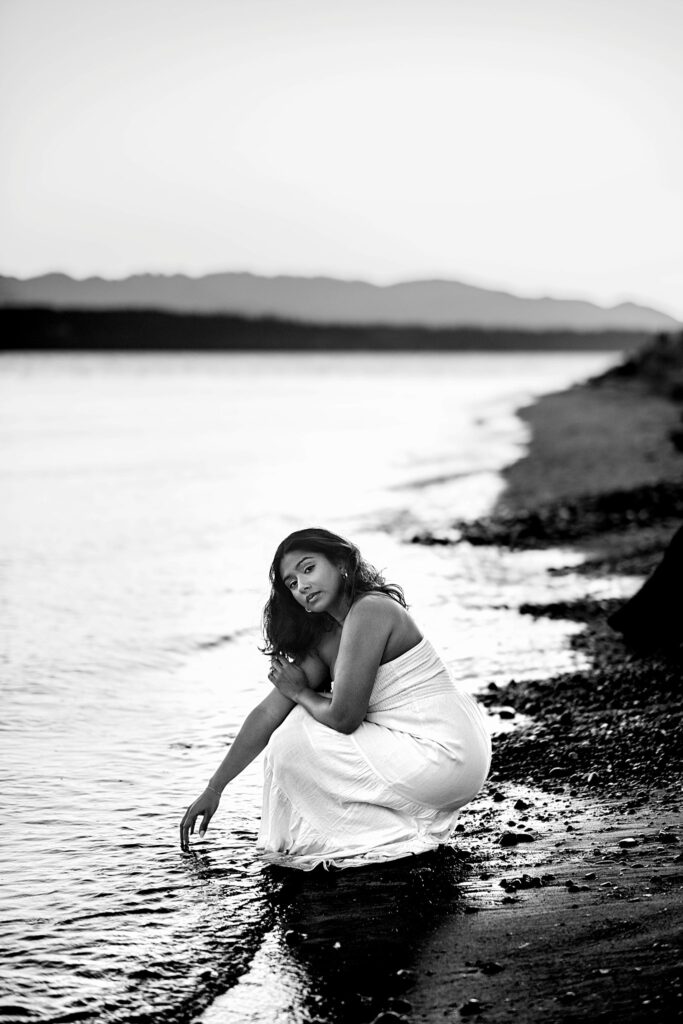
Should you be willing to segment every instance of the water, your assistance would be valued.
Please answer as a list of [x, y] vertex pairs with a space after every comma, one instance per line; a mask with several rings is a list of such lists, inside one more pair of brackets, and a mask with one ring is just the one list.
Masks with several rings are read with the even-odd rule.
[[513, 554], [475, 548], [423, 549], [400, 542], [409, 529], [485, 512], [501, 490], [499, 470], [519, 455], [527, 435], [513, 411], [534, 396], [585, 378], [615, 362], [615, 354], [517, 354], [283, 355], [95, 355], [5, 356], [0, 364], [0, 565], [2, 569], [2, 789], [5, 827], [0, 838], [5, 955], [0, 1010], [7, 1020], [192, 1020], [219, 992], [231, 989], [253, 961], [258, 978], [271, 975], [270, 1002], [250, 999], [253, 1021], [277, 1019], [273, 993], [288, 990], [274, 954], [273, 909], [263, 869], [253, 854], [260, 795], [260, 765], [256, 762], [233, 784], [196, 855], [182, 856], [176, 843], [179, 817], [217, 765], [246, 712], [268, 690], [258, 628], [270, 558], [282, 535], [304, 525], [325, 525], [354, 539], [366, 556], [404, 586], [414, 615], [445, 655], [461, 684], [475, 691], [490, 682], [550, 674], [574, 663], [565, 641], [571, 625], [521, 618], [514, 609], [524, 600], [567, 598], [570, 581], [546, 573], [557, 552]]

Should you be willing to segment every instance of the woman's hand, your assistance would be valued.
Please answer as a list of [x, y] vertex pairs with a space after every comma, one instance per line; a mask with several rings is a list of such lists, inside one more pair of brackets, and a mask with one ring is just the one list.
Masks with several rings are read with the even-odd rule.
[[213, 790], [207, 787], [198, 799], [189, 806], [180, 824], [180, 843], [182, 851], [189, 851], [190, 846], [189, 837], [194, 831], [197, 818], [202, 817], [199, 833], [201, 839], [204, 835], [211, 819], [217, 810], [220, 800], [219, 794]]
[[282, 695], [295, 702], [302, 691], [309, 688], [307, 678], [302, 669], [281, 656], [276, 656], [271, 659], [271, 668], [268, 674], [268, 678]]

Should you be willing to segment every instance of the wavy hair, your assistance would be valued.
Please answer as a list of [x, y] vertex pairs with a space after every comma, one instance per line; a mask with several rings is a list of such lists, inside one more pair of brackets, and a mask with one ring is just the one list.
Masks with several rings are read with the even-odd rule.
[[281, 542], [276, 551], [269, 572], [271, 593], [263, 611], [263, 630], [265, 645], [261, 650], [266, 655], [302, 656], [316, 647], [322, 635], [334, 627], [336, 621], [327, 613], [309, 614], [297, 602], [281, 578], [280, 567], [283, 557], [289, 552], [295, 550], [321, 553], [341, 569], [346, 570], [345, 590], [351, 604], [360, 593], [383, 592], [403, 606], [407, 606], [402, 588], [396, 584], [386, 582], [382, 574], [362, 557], [358, 548], [346, 539], [323, 528], [312, 527], [292, 533]]

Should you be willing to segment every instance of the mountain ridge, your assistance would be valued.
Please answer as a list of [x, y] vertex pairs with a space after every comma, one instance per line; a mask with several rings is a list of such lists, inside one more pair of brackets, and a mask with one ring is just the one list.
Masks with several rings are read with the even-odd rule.
[[473, 327], [497, 329], [598, 331], [602, 330], [665, 331], [678, 329], [680, 325], [674, 318], [653, 308], [626, 301], [607, 308], [583, 299], [530, 298], [443, 278], [419, 279], [383, 284], [325, 276], [259, 275], [249, 272], [217, 272], [198, 276], [143, 273], [117, 279], [94, 276], [79, 279], [58, 271], [26, 279], [0, 276], [0, 307], [45, 307], [55, 309], [115, 310], [120, 309], [267, 318], [331, 325], [366, 326], [375, 325], [446, 328]]

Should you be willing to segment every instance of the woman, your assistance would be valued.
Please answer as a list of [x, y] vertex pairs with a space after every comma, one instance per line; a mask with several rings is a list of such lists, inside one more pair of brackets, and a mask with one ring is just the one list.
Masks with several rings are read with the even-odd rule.
[[269, 678], [275, 689], [249, 714], [228, 753], [201, 796], [189, 807], [181, 823], [181, 845], [186, 851], [197, 820], [201, 816], [200, 836], [204, 835], [226, 785], [266, 747], [263, 809], [258, 845], [265, 860], [309, 871], [318, 865], [345, 867], [391, 860], [432, 849], [449, 839], [460, 807], [477, 795], [490, 767], [490, 742], [481, 710], [471, 697], [458, 691], [445, 666], [408, 613], [403, 592], [362, 559], [357, 547], [325, 529], [312, 528], [292, 533], [278, 547], [270, 571], [271, 595], [264, 612], [265, 652], [271, 656]]

